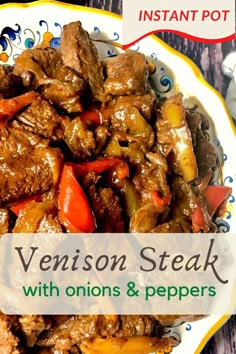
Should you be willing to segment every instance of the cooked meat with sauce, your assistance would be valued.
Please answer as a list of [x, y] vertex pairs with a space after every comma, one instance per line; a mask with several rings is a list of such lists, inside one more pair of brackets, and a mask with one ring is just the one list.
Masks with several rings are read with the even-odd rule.
[[90, 38], [88, 33], [83, 29], [80, 22], [75, 22], [64, 26], [61, 39], [61, 48], [63, 63], [69, 67], [75, 70], [85, 81], [89, 86], [91, 92], [92, 98], [98, 101], [104, 102], [108, 99], [108, 95], [106, 95], [104, 88], [104, 83], [103, 68], [97, 51], [95, 46]]
[[67, 125], [65, 131], [64, 139], [73, 155], [80, 160], [86, 160], [92, 157], [93, 151], [94, 151], [96, 147], [96, 143], [95, 141], [93, 132], [89, 130], [85, 123], [79, 118], [81, 117], [78, 117], [74, 119], [68, 124]]
[[196, 157], [198, 168], [198, 172], [200, 179], [200, 181], [206, 177], [208, 177], [208, 183], [212, 175], [214, 166], [216, 166], [217, 156], [216, 152], [212, 144], [210, 143], [209, 138], [204, 132], [204, 127], [205, 125], [208, 129], [208, 125], [204, 116], [195, 110], [194, 109], [187, 111], [186, 117], [189, 128], [191, 132], [193, 142], [193, 146]]
[[[232, 191], [227, 187], [213, 206], [212, 195], [224, 187], [210, 185], [214, 171], [218, 168], [217, 153], [208, 138], [208, 118], [198, 111], [197, 107], [185, 108], [183, 96], [180, 92], [168, 98], [158, 98], [150, 86], [147, 60], [143, 54], [131, 51], [101, 60], [94, 43], [79, 21], [63, 26], [60, 49], [53, 49], [44, 44], [25, 51], [15, 59], [15, 68], [0, 66], [0, 236], [6, 233], [39, 233], [94, 232], [117, 233], [123, 232], [142, 233], [156, 233], [207, 232], [216, 231], [215, 219]], [[51, 316], [30, 315], [20, 316], [8, 316], [0, 313], [0, 354], [40, 353], [45, 354], [115, 354], [119, 352], [145, 354], [157, 351], [164, 352], [179, 343], [173, 338], [163, 337], [163, 326], [172, 324], [178, 319], [183, 321], [196, 319], [200, 316], [83, 315]], [[81, 211], [85, 217], [80, 217]]]
[[108, 59], [104, 61], [105, 70], [107, 77], [105, 81], [105, 92], [114, 96], [118, 95], [118, 96], [135, 94], [136, 95], [143, 95], [147, 92], [148, 76], [148, 67], [145, 56], [143, 54], [136, 52], [127, 52], [114, 57]]
[[23, 53], [16, 58], [16, 65], [14, 69], [14, 73], [20, 76], [26, 88], [31, 89], [36, 89], [38, 88], [51, 103], [60, 109], [66, 112], [71, 113], [81, 112], [83, 109], [83, 104], [85, 99], [86, 89], [86, 82], [81, 78], [77, 72], [68, 66], [64, 65], [62, 59], [61, 52], [52, 48], [47, 47], [45, 48], [36, 48], [24, 51]]
[[63, 161], [61, 153], [59, 149], [49, 148], [44, 148], [42, 149], [36, 148], [32, 153], [23, 155], [16, 159], [9, 159], [0, 165], [0, 206], [10, 202], [15, 202], [22, 198], [28, 197], [37, 194], [43, 194], [53, 189], [58, 183]]
[[54, 201], [41, 202], [31, 201], [25, 207], [20, 213], [13, 230], [14, 233], [61, 233], [62, 229], [58, 220], [58, 213], [57, 208]]
[[5, 66], [1, 65], [0, 68], [0, 98], [9, 98], [13, 97], [17, 95], [22, 91], [23, 91], [23, 86], [21, 78], [13, 73], [13, 67], [9, 66]]
[[48, 139], [44, 139], [38, 135], [30, 132], [26, 130], [24, 125], [20, 124], [17, 120], [13, 120], [15, 121], [10, 122], [4, 127], [0, 131], [0, 150], [1, 152], [0, 157], [0, 161], [7, 160], [12, 158], [15, 159], [19, 157], [29, 153], [36, 148], [41, 148], [48, 147], [49, 143]]
[[125, 224], [123, 218], [121, 205], [119, 197], [115, 193], [111, 188], [102, 188], [102, 186], [99, 186], [99, 182], [100, 178], [93, 173], [88, 174], [84, 177], [83, 184], [88, 196], [90, 196], [91, 203], [96, 219], [99, 220], [99, 224], [97, 232], [123, 232]]
[[39, 97], [32, 102], [33, 103], [17, 116], [18, 121], [22, 122], [25, 129], [37, 135], [54, 141], [58, 141], [63, 139], [66, 126], [69, 122], [69, 118], [62, 115], [59, 115], [49, 102], [41, 97]]
[[120, 108], [120, 109], [124, 109], [124, 107], [128, 105], [132, 105], [138, 109], [144, 118], [149, 119], [151, 118], [155, 107], [156, 98], [155, 94], [151, 89], [144, 94], [142, 95], [131, 95], [117, 96], [115, 102], [116, 106]]

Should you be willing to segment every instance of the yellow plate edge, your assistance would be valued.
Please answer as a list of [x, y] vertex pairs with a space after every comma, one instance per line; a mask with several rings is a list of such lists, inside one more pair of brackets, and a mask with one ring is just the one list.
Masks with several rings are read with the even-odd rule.
[[223, 315], [207, 332], [202, 339], [194, 353], [195, 354], [200, 354], [203, 349], [209, 340], [223, 325], [230, 317], [230, 315]]

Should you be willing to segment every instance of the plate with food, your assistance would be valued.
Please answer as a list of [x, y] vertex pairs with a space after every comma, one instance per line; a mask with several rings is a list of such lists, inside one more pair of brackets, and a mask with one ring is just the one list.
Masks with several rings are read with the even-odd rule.
[[[207, 84], [197, 67], [189, 60], [153, 35], [144, 39], [126, 51], [122, 51], [122, 22], [119, 16], [104, 11], [56, 2], [41, 1], [28, 4], [1, 4], [0, 65], [0, 233], [42, 233], [69, 232], [74, 233], [111, 232], [153, 233], [184, 232], [235, 232], [235, 170], [234, 161], [235, 129], [221, 95]], [[132, 354], [167, 353], [182, 354], [199, 353], [208, 339], [229, 317], [215, 315], [199, 319], [195, 316], [104, 316], [59, 316], [8, 316], [0, 313], [0, 351], [7, 353], [35, 353]]]

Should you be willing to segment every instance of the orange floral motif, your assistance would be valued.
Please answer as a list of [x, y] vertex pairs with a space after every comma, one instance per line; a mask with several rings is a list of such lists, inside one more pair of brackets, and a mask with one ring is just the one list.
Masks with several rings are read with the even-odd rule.
[[7, 53], [3, 52], [0, 54], [0, 61], [4, 62], [5, 64], [8, 60], [9, 56], [8, 57]]
[[43, 41], [45, 41], [50, 42], [53, 37], [54, 37], [52, 33], [47, 31], [47, 33], [46, 31], [43, 35]]
[[159, 351], [154, 354], [167, 354], [172, 352], [172, 347], [168, 347], [165, 351]]

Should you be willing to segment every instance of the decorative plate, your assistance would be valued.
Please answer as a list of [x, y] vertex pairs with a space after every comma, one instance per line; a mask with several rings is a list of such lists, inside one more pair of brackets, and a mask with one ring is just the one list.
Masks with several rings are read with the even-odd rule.
[[[136, 44], [130, 49], [144, 53], [153, 64], [152, 79], [155, 90], [160, 95], [170, 95], [177, 91], [181, 91], [184, 95], [186, 105], [198, 104], [199, 108], [210, 118], [211, 126], [210, 133], [212, 141], [218, 151], [220, 160], [223, 166], [223, 179], [225, 184], [233, 187], [233, 193], [229, 200], [225, 218], [217, 221], [220, 231], [225, 232], [236, 232], [236, 205], [235, 201], [236, 189], [235, 153], [236, 149], [236, 131], [224, 101], [219, 93], [210, 86], [204, 79], [198, 68], [187, 58], [170, 47], [155, 36], [151, 35]], [[80, 20], [84, 28], [89, 32], [97, 47], [102, 58], [113, 55], [121, 51], [122, 35], [122, 26], [121, 17], [105, 11], [50, 1], [36, 1], [29, 4], [5, 4], [0, 6], [1, 19], [0, 30], [0, 64], [14, 64], [14, 58], [24, 50], [37, 45], [43, 41], [49, 41], [52, 48], [58, 48], [60, 44], [60, 37], [63, 25], [72, 21]], [[166, 327], [166, 335], [180, 336], [181, 344], [173, 350], [172, 354], [199, 354], [208, 340], [223, 323], [227, 320], [227, 316], [214, 315], [190, 324], [186, 323], [178, 326]]]

